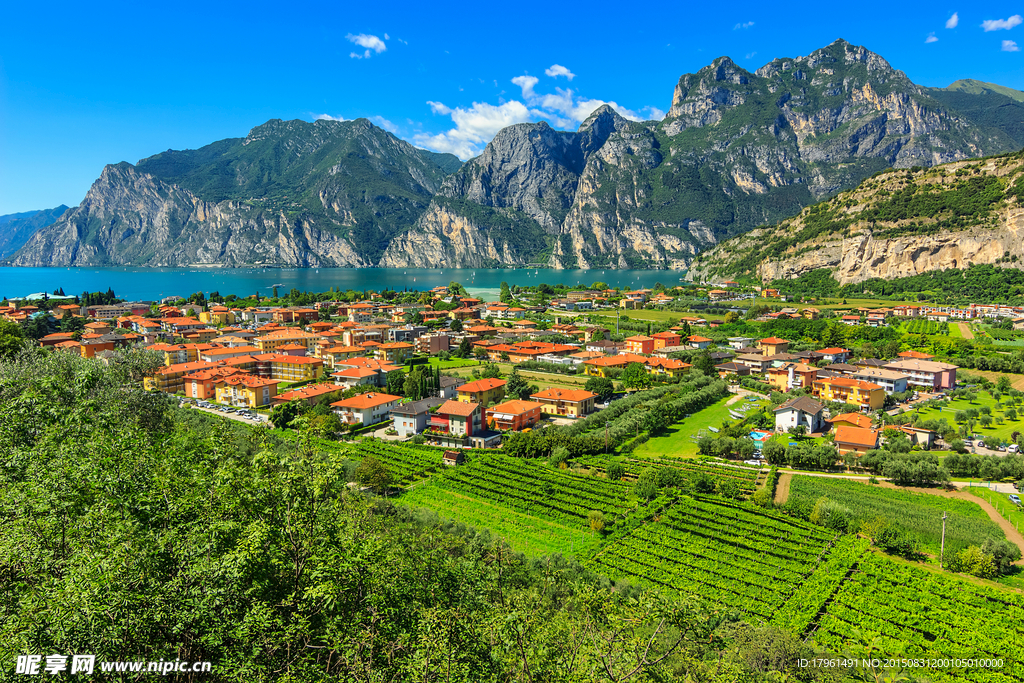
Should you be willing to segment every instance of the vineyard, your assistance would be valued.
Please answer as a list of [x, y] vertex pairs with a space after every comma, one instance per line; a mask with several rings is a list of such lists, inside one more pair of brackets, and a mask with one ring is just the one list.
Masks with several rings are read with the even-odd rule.
[[919, 318], [910, 320], [902, 324], [903, 331], [909, 334], [948, 334], [948, 323], [943, 323]]
[[603, 511], [610, 529], [615, 519], [624, 517], [636, 509], [637, 501], [631, 501], [632, 484], [573, 474], [564, 470], [554, 470], [532, 462], [495, 454], [479, 457], [469, 464], [454, 468], [433, 479], [432, 485], [497, 503], [519, 511], [578, 528], [587, 527], [590, 511]]
[[824, 497], [848, 509], [852, 518], [859, 523], [881, 517], [892, 520], [911, 533], [930, 551], [938, 553], [942, 530], [942, 516], [944, 512], [950, 513], [946, 523], [946, 552], [955, 552], [968, 545], [980, 545], [989, 537], [1004, 538], [1004, 534], [978, 505], [969, 501], [880, 487], [851, 481], [835, 480], [822, 477], [794, 476], [791, 483], [789, 500], [791, 508], [799, 506], [808, 513], [818, 499]]
[[780, 609], [815, 570], [837, 553], [848, 559], [843, 552], [849, 543], [836, 545], [837, 535], [825, 529], [793, 519], [711, 498], [692, 498], [684, 497], [662, 514], [659, 520], [641, 527], [628, 536], [607, 546], [590, 561], [593, 568], [619, 577], [630, 578], [681, 592], [705, 597], [714, 602], [742, 610], [753, 616], [768, 619]]
[[864, 555], [827, 605], [824, 613], [813, 627], [813, 637], [817, 644], [833, 652], [850, 652], [851, 648], [873, 646], [877, 656], [920, 657], [998, 658], [1003, 660], [1002, 668], [939, 668], [926, 671], [929, 678], [941, 677], [997, 682], [1024, 681], [1024, 625], [1020, 618], [1024, 611], [1024, 597], [1019, 593], [999, 590], [869, 553]]
[[441, 469], [442, 453], [437, 450], [374, 440], [366, 440], [343, 446], [355, 460], [373, 457], [385, 464], [394, 477], [395, 485], [407, 485]]
[[[755, 488], [760, 468], [736, 465], [726, 465], [704, 460], [670, 460], [660, 461], [637, 458], [622, 458], [617, 461], [622, 465], [625, 471], [624, 479], [634, 482], [645, 469], [656, 469], [670, 467], [679, 471], [685, 476], [701, 473], [706, 473], [717, 481], [731, 481], [737, 484], [740, 491], [745, 494], [752, 493]], [[595, 455], [577, 458], [574, 462], [593, 470], [604, 472], [607, 465], [611, 460], [604, 456]]]

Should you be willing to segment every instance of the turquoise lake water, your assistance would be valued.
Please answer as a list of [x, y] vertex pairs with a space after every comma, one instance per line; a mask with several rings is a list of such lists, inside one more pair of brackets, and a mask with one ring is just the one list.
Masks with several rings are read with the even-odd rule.
[[11, 298], [63, 288], [67, 295], [112, 288], [118, 297], [129, 299], [158, 299], [173, 295], [187, 296], [198, 291], [249, 296], [258, 291], [261, 295], [269, 295], [276, 284], [280, 294], [294, 288], [304, 291], [327, 291], [334, 287], [340, 290], [427, 289], [454, 281], [460, 282], [473, 294], [496, 297], [502, 281], [523, 286], [543, 283], [572, 285], [605, 282], [611, 287], [648, 288], [659, 282], [668, 285], [678, 283], [685, 271], [650, 270], [458, 269], [364, 269], [342, 268], [296, 269], [226, 268], [191, 269], [151, 268], [25, 268], [1, 267], [0, 272], [0, 298]]

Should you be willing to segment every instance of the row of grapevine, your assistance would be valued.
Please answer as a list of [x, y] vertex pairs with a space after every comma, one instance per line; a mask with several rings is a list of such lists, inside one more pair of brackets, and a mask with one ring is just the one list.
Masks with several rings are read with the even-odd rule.
[[586, 526], [590, 513], [595, 510], [604, 513], [609, 527], [618, 519], [636, 510], [636, 502], [630, 500], [631, 484], [580, 476], [561, 470], [554, 470], [531, 461], [511, 458], [495, 454], [477, 458], [468, 464], [452, 469], [433, 479], [433, 485], [456, 492], [484, 499], [543, 518], [576, 526]]
[[[734, 467], [701, 460], [685, 460], [661, 461], [633, 458], [627, 458], [619, 461], [623, 466], [627, 478], [635, 480], [643, 470], [653, 468], [673, 467], [686, 475], [702, 472], [711, 475], [714, 479], [729, 480], [736, 483], [741, 492], [750, 493], [755, 489], [759, 470], [748, 467]], [[609, 459], [601, 454], [577, 458], [574, 462], [589, 468], [604, 471]]]
[[371, 456], [385, 464], [394, 477], [397, 484], [401, 485], [410, 483], [422, 478], [438, 470], [441, 466], [442, 455], [439, 451], [415, 446], [374, 440], [366, 440], [346, 445], [345, 447], [354, 459], [363, 459]]
[[591, 562], [598, 569], [620, 577], [631, 578], [685, 593], [695, 594], [765, 619], [769, 618], [787, 602], [792, 594], [819, 565], [836, 538], [830, 532], [802, 522], [741, 505], [701, 497], [682, 499], [664, 512], [658, 521], [639, 528], [628, 537], [598, 553]]
[[946, 667], [927, 670], [928, 677], [949, 676], [991, 681], [1024, 681], [1024, 595], [977, 584], [958, 577], [904, 564], [880, 555], [867, 554], [858, 562], [857, 569], [841, 586], [818, 621], [812, 636], [818, 644], [834, 652], [852, 651], [872, 645], [879, 651], [894, 656], [922, 658], [1002, 659], [1003, 666], [990, 669]]

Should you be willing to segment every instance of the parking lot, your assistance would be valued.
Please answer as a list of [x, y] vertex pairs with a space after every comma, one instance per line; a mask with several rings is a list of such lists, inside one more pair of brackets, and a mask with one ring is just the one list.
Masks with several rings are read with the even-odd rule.
[[223, 417], [253, 425], [269, 422], [265, 416], [246, 409], [229, 408], [208, 403], [204, 404], [200, 403], [183, 401], [179, 403], [180, 407], [200, 410]]

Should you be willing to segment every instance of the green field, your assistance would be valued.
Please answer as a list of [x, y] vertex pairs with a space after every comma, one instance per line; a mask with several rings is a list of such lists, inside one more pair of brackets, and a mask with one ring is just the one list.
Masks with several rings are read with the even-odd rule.
[[1003, 419], [1002, 424], [994, 424], [986, 428], [981, 426], [980, 422], [975, 421], [974, 432], [987, 436], [996, 436], [1008, 441], [1014, 431], [1024, 432], [1024, 408], [1018, 408], [1018, 420], [1005, 420], [1004, 411], [1007, 406], [1006, 402], [997, 406], [995, 399], [987, 391], [979, 391], [977, 400], [971, 403], [964, 399], [957, 399], [944, 403], [941, 408], [929, 408], [916, 412], [921, 418], [927, 420], [937, 420], [944, 419], [951, 425], [956, 425], [954, 418], [956, 411], [964, 411], [972, 408], [979, 409], [983, 406], [987, 406], [991, 409], [993, 418], [999, 417]]
[[598, 541], [593, 532], [543, 519], [539, 517], [518, 512], [498, 503], [489, 502], [476, 497], [426, 484], [415, 487], [401, 496], [400, 502], [411, 507], [423, 507], [434, 511], [444, 517], [489, 530], [505, 539], [513, 550], [532, 557], [555, 553], [560, 553], [567, 556], [583, 551]]
[[946, 524], [946, 552], [954, 552], [968, 545], [981, 545], [988, 537], [1004, 538], [1004, 534], [979, 506], [968, 501], [871, 485], [848, 480], [806, 476], [793, 476], [788, 503], [801, 502], [812, 507], [819, 498], [825, 497], [847, 508], [858, 523], [881, 517], [896, 522], [915, 536], [925, 551], [937, 555], [940, 549], [943, 513], [949, 514]]
[[[743, 398], [727, 407], [726, 403], [735, 396], [730, 395], [721, 399], [717, 402], [684, 420], [666, 429], [664, 434], [651, 438], [645, 443], [637, 447], [633, 453], [638, 457], [659, 458], [663, 457], [692, 458], [698, 455], [697, 444], [695, 438], [702, 430], [706, 430], [709, 435], [714, 436], [709, 427], [720, 428], [723, 421], [735, 422], [729, 413], [729, 409], [737, 409], [744, 405], [754, 405], [761, 407], [767, 405], [767, 401], [750, 402]], [[752, 414], [750, 409], [746, 414]]]
[[973, 486], [963, 489], [974, 495], [990, 503], [997, 511], [1000, 515], [1016, 527], [1018, 531], [1024, 528], [1024, 507], [1014, 504], [1009, 501], [1008, 494], [994, 491], [986, 487], [977, 486]]

